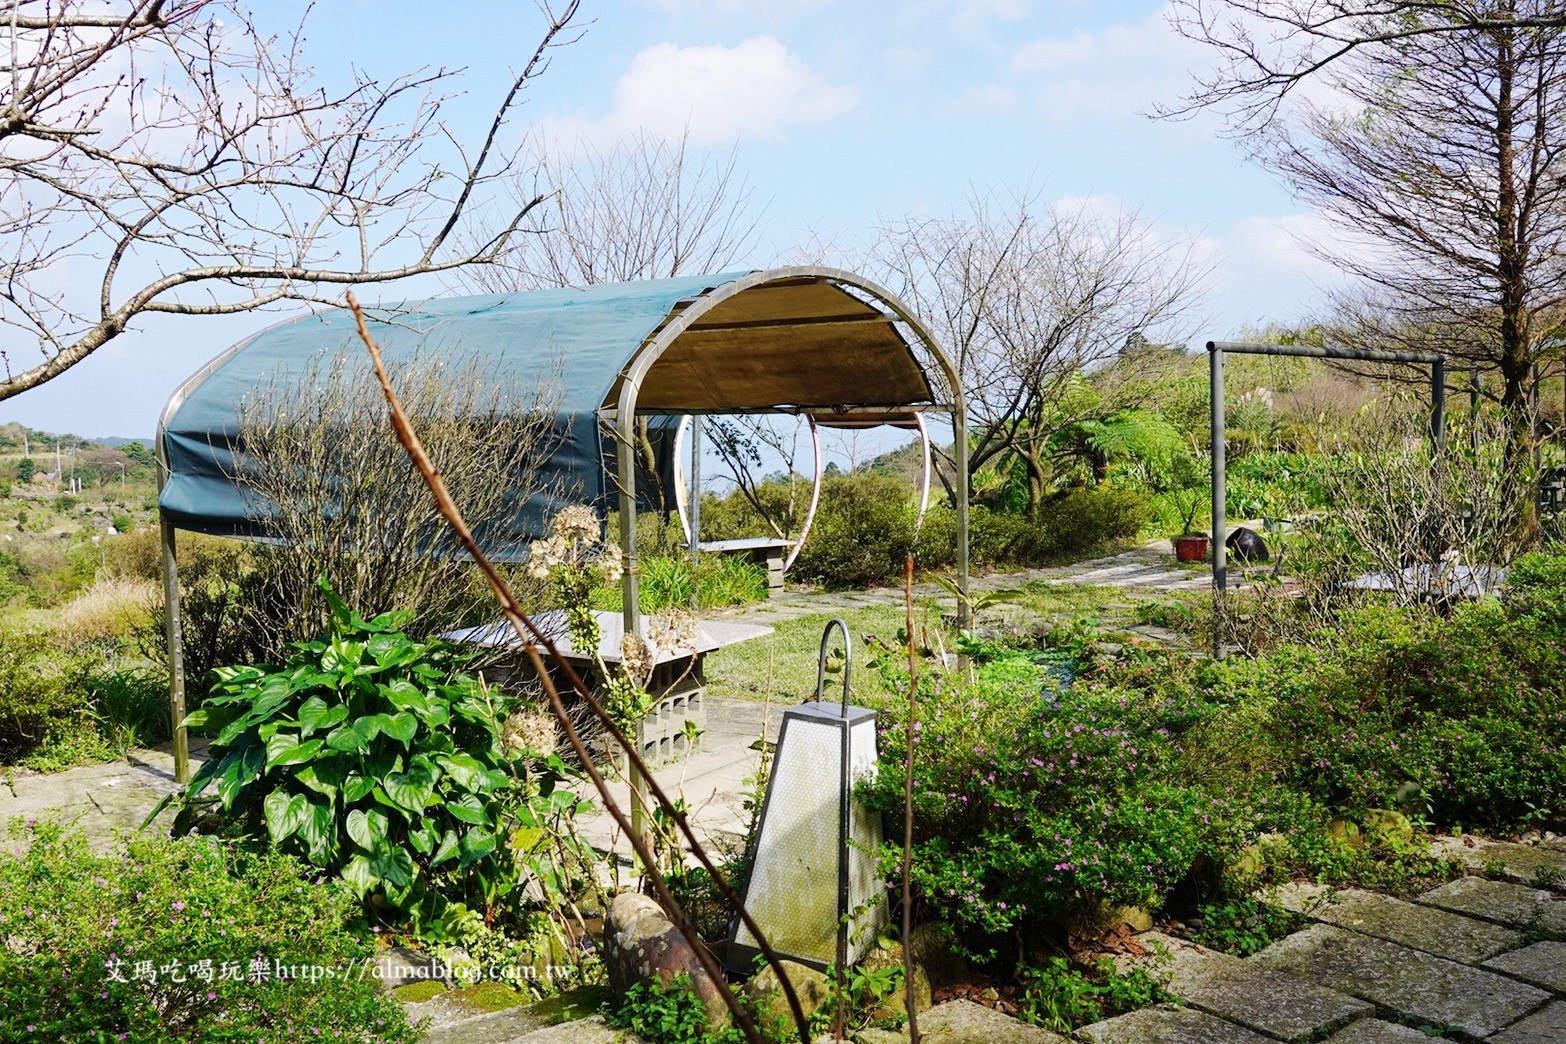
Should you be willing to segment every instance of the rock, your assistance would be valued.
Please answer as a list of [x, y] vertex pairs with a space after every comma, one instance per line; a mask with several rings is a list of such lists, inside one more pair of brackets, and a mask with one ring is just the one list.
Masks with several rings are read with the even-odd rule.
[[1328, 1040], [1328, 1044], [1429, 1044], [1432, 1038], [1418, 1030], [1369, 1017], [1354, 1023]]
[[721, 992], [722, 988], [707, 975], [690, 943], [672, 923], [662, 908], [652, 899], [642, 894], [626, 892], [616, 896], [610, 905], [604, 928], [604, 963], [611, 990], [616, 998], [623, 998], [634, 983], [650, 983], [655, 978], [666, 986], [681, 974], [689, 975], [693, 991], [707, 1009], [709, 1026], [715, 1032], [731, 1025], [731, 1018]]
[[1078, 1038], [1091, 1044], [1244, 1044], [1269, 1044], [1268, 1038], [1205, 1013], [1188, 1009], [1160, 1007], [1145, 1008], [1082, 1028], [1077, 1033]]
[[1328, 823], [1327, 830], [1330, 838], [1337, 844], [1353, 847], [1362, 847], [1365, 842], [1358, 824], [1341, 816], [1332, 818]]
[[[1042, 1028], [1029, 1025], [986, 1006], [960, 999], [939, 1004], [919, 1017], [920, 1040], [926, 1044], [1069, 1044], [1066, 1038]], [[906, 1044], [911, 1037], [906, 1026], [897, 1030], [874, 1028], [856, 1031], [853, 1036], [857, 1044]]]
[[1566, 902], [1555, 898], [1551, 892], [1516, 883], [1496, 881], [1478, 877], [1464, 877], [1449, 882], [1419, 896], [1417, 902], [1506, 925], [1529, 932], [1566, 938]]
[[[902, 944], [895, 940], [883, 939], [867, 954], [861, 963], [862, 969], [869, 974], [895, 967], [902, 967], [904, 957]], [[881, 1022], [907, 1017], [906, 989], [900, 986], [874, 1008], [871, 1015], [872, 1022]], [[914, 1000], [918, 1011], [922, 1011], [930, 1007], [933, 1002], [933, 995], [929, 975], [924, 967], [916, 959], [913, 965]]]
[[1266, 543], [1260, 535], [1247, 527], [1241, 526], [1231, 532], [1226, 541], [1226, 546], [1236, 560], [1243, 563], [1267, 562], [1270, 556]]
[[[793, 1016], [777, 970], [768, 964], [744, 986], [745, 993], [755, 1001], [757, 1013], [764, 1022], [782, 1027], [793, 1027]], [[830, 999], [830, 984], [826, 974], [793, 961], [781, 960], [780, 966], [789, 983], [793, 987], [803, 1013], [807, 1019]]]
[[1431, 845], [1432, 855], [1441, 858], [1455, 858], [1471, 869], [1485, 872], [1486, 876], [1503, 877], [1558, 892], [1566, 891], [1566, 852], [1549, 844], [1527, 845], [1469, 837], [1459, 838], [1437, 838]]
[[1149, 956], [1137, 960], [1142, 966], [1168, 977], [1168, 989], [1187, 1005], [1283, 1041], [1300, 1042], [1319, 1040], [1326, 1034], [1357, 1019], [1374, 1014], [1373, 1005], [1319, 985], [1251, 965], [1247, 961], [1154, 931], [1140, 935], [1137, 940], [1149, 949]]
[[928, 1044], [1066, 1044], [1066, 1039], [1041, 1028], [1028, 1025], [985, 1006], [966, 1000], [954, 1000], [935, 1007], [919, 1018], [920, 1038]]
[[1229, 868], [1230, 873], [1235, 877], [1248, 878], [1260, 874], [1267, 866], [1269, 849], [1281, 839], [1282, 835], [1275, 833], [1267, 833], [1261, 835], [1243, 850]]
[[1372, 809], [1367, 811], [1364, 824], [1367, 833], [1376, 841], [1391, 847], [1406, 847], [1412, 844], [1414, 837], [1414, 830], [1411, 822], [1407, 816], [1397, 811], [1384, 809]]
[[967, 960], [954, 951], [955, 938], [945, 925], [938, 922], [928, 922], [915, 928], [911, 934], [913, 952], [916, 963], [924, 968], [933, 988], [955, 985], [969, 979], [971, 969]]
[[1491, 1044], [1557, 1044], [1566, 1038], [1566, 1001], [1556, 1001], [1535, 1014], [1521, 1020], [1500, 1033], [1490, 1038]]

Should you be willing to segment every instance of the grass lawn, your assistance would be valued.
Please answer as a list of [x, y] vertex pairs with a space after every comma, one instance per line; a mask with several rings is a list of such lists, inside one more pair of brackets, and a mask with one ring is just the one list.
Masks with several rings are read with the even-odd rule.
[[[803, 701], [815, 691], [819, 644], [824, 627], [834, 617], [843, 617], [853, 641], [852, 693], [856, 702], [873, 704], [888, 693], [867, 663], [869, 656], [864, 640], [869, 635], [894, 645], [907, 617], [901, 604], [850, 609], [830, 609], [777, 624], [772, 635], [715, 651], [705, 660], [709, 694], [719, 697], [774, 701], [788, 706]], [[1190, 600], [1182, 595], [1109, 587], [1027, 581], [1005, 592], [997, 604], [983, 611], [981, 621], [999, 616], [1029, 618], [1064, 624], [1090, 617], [1107, 636], [1141, 621], [1151, 603]], [[941, 624], [941, 613], [953, 611], [953, 598], [915, 599], [915, 631], [933, 647], [955, 650], [953, 630]], [[829, 698], [836, 698], [835, 676], [829, 676]], [[840, 645], [834, 634], [833, 649]]]
[[[886, 693], [875, 673], [866, 667], [867, 651], [863, 639], [871, 634], [893, 644], [905, 620], [905, 611], [900, 605], [846, 610], [829, 610], [777, 624], [774, 634], [715, 651], [706, 658], [708, 694], [719, 697], [774, 701], [788, 706], [802, 702], [815, 692], [819, 646], [823, 630], [830, 619], [841, 616], [848, 628], [853, 645], [850, 688], [856, 702]], [[828, 699], [841, 698], [834, 676], [830, 676]], [[921, 626], [926, 614], [916, 605], [916, 626]], [[939, 625], [938, 613], [928, 613], [929, 625]], [[840, 637], [833, 635], [832, 648], [840, 648]]]

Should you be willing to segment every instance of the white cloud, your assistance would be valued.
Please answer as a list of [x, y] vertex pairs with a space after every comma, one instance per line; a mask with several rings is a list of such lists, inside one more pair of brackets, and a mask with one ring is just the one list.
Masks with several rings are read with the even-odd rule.
[[1207, 69], [1213, 59], [1206, 49], [1177, 35], [1168, 25], [1162, 9], [1139, 22], [1117, 24], [1095, 33], [1080, 32], [1070, 37], [1044, 37], [1024, 44], [1013, 55], [1009, 68], [1012, 75], [1028, 84], [1042, 118], [1060, 123], [1116, 117], [1138, 117], [1161, 103], [1172, 103], [1193, 87], [1193, 72]]
[[740, 138], [781, 139], [790, 127], [826, 123], [852, 110], [858, 104], [859, 92], [855, 87], [829, 83], [773, 36], [757, 36], [734, 46], [681, 46], [667, 41], [638, 52], [616, 85], [610, 111], [598, 120], [553, 125], [554, 136], [575, 136], [602, 143], [641, 131], [672, 139], [688, 132], [693, 145], [731, 142]]
[[964, 116], [988, 117], [1012, 113], [1019, 107], [1019, 94], [1015, 88], [993, 84], [971, 87], [943, 107], [948, 112]]
[[827, 0], [656, 0], [657, 6], [673, 16], [732, 19], [742, 17], [757, 21], [789, 20], [801, 14], [824, 5]]
[[951, 9], [951, 24], [961, 34], [972, 37], [983, 35], [992, 22], [1017, 20], [1027, 16], [1029, 5], [1023, 0], [949, 0]]
[[1202, 246], [1217, 260], [1214, 303], [1221, 311], [1219, 325], [1234, 333], [1242, 323], [1290, 322], [1303, 318], [1312, 298], [1323, 299], [1329, 292], [1345, 288], [1352, 278], [1334, 265], [1316, 256], [1304, 245], [1308, 240], [1342, 245], [1343, 235], [1321, 212], [1310, 210], [1286, 215], [1254, 215], [1240, 219], [1218, 236], [1205, 239]]

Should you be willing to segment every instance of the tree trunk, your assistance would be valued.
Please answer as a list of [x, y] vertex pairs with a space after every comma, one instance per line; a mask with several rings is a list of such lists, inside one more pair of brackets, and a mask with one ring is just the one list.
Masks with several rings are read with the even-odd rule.
[[1514, 133], [1517, 119], [1513, 94], [1517, 66], [1514, 29], [1496, 30], [1498, 74], [1498, 89], [1495, 117], [1498, 194], [1497, 204], [1497, 266], [1500, 320], [1500, 371], [1504, 383], [1501, 404], [1507, 418], [1506, 460], [1510, 465], [1531, 457], [1533, 433], [1527, 398], [1527, 384], [1531, 368], [1525, 233], [1520, 224]]

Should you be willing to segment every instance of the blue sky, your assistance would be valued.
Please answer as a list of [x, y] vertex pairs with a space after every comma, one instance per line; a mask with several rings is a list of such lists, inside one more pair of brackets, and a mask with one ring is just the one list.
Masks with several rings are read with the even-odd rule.
[[[794, 0], [583, 0], [584, 37], [554, 54], [548, 74], [536, 82], [513, 132], [579, 135], [603, 145], [640, 130], [677, 136], [688, 125], [693, 144], [725, 153], [731, 148], [765, 211], [753, 265], [787, 262], [810, 240], [851, 248], [884, 216], [949, 213], [973, 190], [1032, 187], [1045, 200], [1091, 196], [1138, 209], [1165, 234], [1194, 236], [1215, 267], [1201, 339], [1234, 335], [1246, 324], [1305, 316], [1336, 274], [1295, 245], [1294, 234], [1325, 235], [1327, 230], [1269, 174], [1245, 162], [1240, 147], [1219, 135], [1216, 117], [1159, 123], [1143, 115], [1157, 103], [1175, 99], [1209, 58], [1168, 31], [1158, 3], [1063, 0], [917, 0], [852, 3]], [[531, 4], [475, 0], [439, 5], [401, 0], [327, 0], [309, 16], [307, 55], [326, 79], [349, 63], [389, 76], [424, 64], [467, 67], [451, 117], [469, 135], [484, 121], [512, 69], [530, 54], [542, 20]], [[149, 436], [168, 393], [203, 361], [280, 314], [144, 321], [58, 380], [0, 404], [0, 420], [95, 436]], [[303, 7], [289, 0], [270, 0], [256, 17], [284, 30]], [[388, 288], [388, 300], [410, 295]]]

